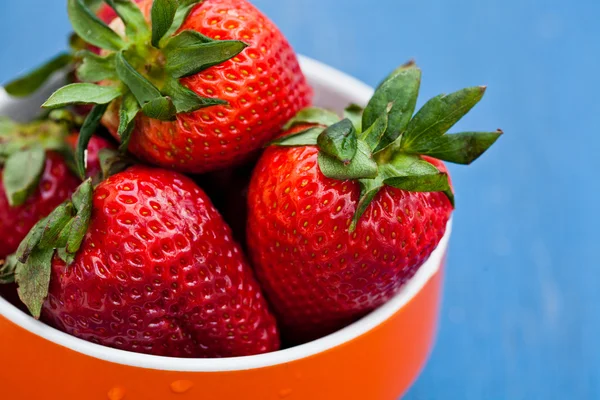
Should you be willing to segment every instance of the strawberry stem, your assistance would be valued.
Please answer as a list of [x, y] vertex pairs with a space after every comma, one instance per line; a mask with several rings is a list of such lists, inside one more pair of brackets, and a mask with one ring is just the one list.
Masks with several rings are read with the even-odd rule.
[[450, 162], [469, 164], [480, 156], [495, 142], [502, 132], [470, 132], [447, 134], [448, 130], [480, 101], [485, 91], [483, 86], [467, 88], [448, 95], [440, 95], [428, 101], [414, 116], [421, 79], [421, 72], [414, 62], [410, 62], [393, 71], [378, 87], [364, 111], [356, 105], [352, 105], [345, 110], [345, 119], [340, 122], [338, 116], [332, 117], [328, 111], [311, 108], [303, 110], [287, 124], [287, 129], [299, 124], [309, 125], [308, 129], [277, 140], [270, 144], [280, 146], [319, 146], [319, 167], [325, 176], [339, 180], [359, 180], [361, 187], [361, 194], [350, 230], [355, 228], [358, 220], [374, 197], [385, 185], [412, 192], [443, 192], [454, 206], [454, 197], [447, 174], [439, 171], [435, 166], [424, 160], [421, 156], [429, 156]]

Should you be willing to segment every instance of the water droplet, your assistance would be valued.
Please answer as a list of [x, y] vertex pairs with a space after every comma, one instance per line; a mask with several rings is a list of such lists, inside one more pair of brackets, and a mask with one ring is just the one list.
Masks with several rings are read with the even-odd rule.
[[125, 398], [126, 392], [124, 388], [119, 386], [120, 387], [115, 387], [109, 390], [107, 394], [109, 400], [122, 400]]
[[294, 390], [287, 388], [289, 389], [284, 389], [280, 390], [279, 395], [280, 398], [285, 398], [291, 395], [293, 391]]
[[179, 381], [174, 381], [170, 386], [171, 391], [175, 393], [180, 394], [184, 393], [190, 390], [194, 385], [194, 383], [190, 381], [186, 380], [177, 380]]

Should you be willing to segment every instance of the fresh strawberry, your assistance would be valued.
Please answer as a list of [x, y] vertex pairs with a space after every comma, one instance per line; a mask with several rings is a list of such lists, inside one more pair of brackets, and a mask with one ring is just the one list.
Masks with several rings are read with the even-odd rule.
[[15, 252], [19, 244], [35, 224], [50, 213], [73, 193], [80, 182], [70, 171], [61, 153], [65, 151], [65, 138], [68, 130], [63, 124], [45, 120], [26, 124], [19, 124], [4, 118], [0, 120], [0, 261]]
[[273, 305], [286, 336], [292, 343], [311, 340], [332, 332], [363, 316], [388, 300], [411, 278], [436, 247], [443, 236], [453, 209], [453, 194], [446, 168], [439, 159], [464, 164], [472, 162], [494, 143], [502, 132], [445, 134], [448, 130], [481, 99], [485, 88], [475, 87], [432, 99], [412, 118], [417, 99], [421, 73], [412, 63], [398, 69], [382, 83], [364, 111], [353, 105], [348, 109], [344, 120], [325, 110], [305, 109], [290, 124], [291, 129], [267, 149], [255, 170], [249, 193], [248, 243], [252, 261], [267, 296]]
[[[19, 124], [7, 119], [0, 119], [0, 261], [17, 250], [18, 245], [37, 222], [49, 214], [72, 194], [81, 182], [72, 172], [68, 163], [73, 157], [73, 150], [79, 134], [69, 134], [75, 128], [71, 113], [62, 113], [62, 117], [70, 119], [53, 120], [47, 119], [24, 124]], [[99, 151], [110, 146], [104, 139], [93, 137], [90, 143], [88, 154], [91, 172], [95, 175], [100, 171]]]
[[[5, 171], [2, 171], [2, 184], [0, 188], [0, 260], [16, 251], [19, 244], [35, 224], [50, 213], [60, 204], [69, 197], [81, 182], [72, 174], [64, 160], [58, 153], [52, 152], [46, 153], [45, 158], [42, 150], [43, 163], [42, 172], [35, 184], [35, 188], [25, 201], [11, 204], [10, 195], [7, 195], [6, 184], [7, 177]], [[26, 160], [20, 168], [26, 168]]]
[[95, 20], [80, 0], [68, 0], [69, 15], [76, 33], [90, 44], [103, 48], [102, 57], [89, 52], [76, 72], [79, 78], [90, 83], [69, 85], [61, 89], [46, 102], [45, 107], [52, 108], [70, 104], [93, 103], [95, 107], [89, 116], [90, 126], [102, 117], [102, 123], [134, 154], [145, 161], [185, 172], [202, 173], [240, 163], [279, 133], [284, 123], [298, 111], [309, 104], [312, 93], [302, 73], [292, 48], [274, 24], [245, 0], [194, 0], [176, 3], [160, 1], [142, 0], [138, 8], [129, 1], [112, 2], [122, 21], [113, 21], [110, 28]]
[[246, 250], [247, 194], [252, 172], [261, 154], [259, 153], [252, 156], [248, 162], [236, 167], [215, 171], [196, 178], [196, 182], [204, 189], [220, 212], [225, 220], [232, 229], [233, 235], [237, 242], [241, 244], [243, 249]]
[[[15, 274], [20, 297], [37, 318], [42, 310], [42, 321], [80, 338], [115, 348], [150, 354], [177, 357], [224, 357], [249, 355], [276, 350], [279, 346], [278, 332], [273, 318], [239, 246], [233, 241], [230, 230], [203, 191], [188, 178], [175, 172], [138, 166], [114, 175], [94, 189], [88, 180], [82, 185], [72, 198], [32, 230], [17, 254], [22, 264], [17, 264]], [[32, 277], [28, 272], [34, 267], [38, 273]]]
[[[93, 136], [90, 140], [87, 148], [88, 152], [86, 174], [87, 177], [96, 177], [101, 171], [100, 157], [99, 156], [102, 149], [112, 149], [113, 147], [111, 143], [102, 137], [97, 136]], [[75, 152], [79, 138], [79, 133], [74, 133], [67, 137], [67, 142]]]

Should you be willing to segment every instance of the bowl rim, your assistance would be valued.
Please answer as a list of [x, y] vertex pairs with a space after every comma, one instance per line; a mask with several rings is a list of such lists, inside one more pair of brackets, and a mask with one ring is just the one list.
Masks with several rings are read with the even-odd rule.
[[[452, 228], [452, 219], [447, 224], [445, 235], [427, 260], [401, 290], [388, 302], [358, 321], [332, 334], [308, 343], [274, 352], [251, 356], [214, 359], [188, 359], [156, 356], [115, 349], [79, 339], [34, 319], [0, 297], [0, 316], [35, 335], [66, 348], [90, 357], [109, 362], [134, 367], [166, 371], [191, 372], [220, 372], [239, 371], [263, 368], [289, 363], [325, 352], [350, 342], [374, 329], [388, 320], [412, 300], [441, 268], [447, 250]], [[304, 56], [299, 56], [302, 69], [311, 83], [327, 87], [358, 102], [367, 103], [374, 89], [346, 74], [322, 63]], [[0, 109], [9, 102], [7, 94], [0, 88]]]

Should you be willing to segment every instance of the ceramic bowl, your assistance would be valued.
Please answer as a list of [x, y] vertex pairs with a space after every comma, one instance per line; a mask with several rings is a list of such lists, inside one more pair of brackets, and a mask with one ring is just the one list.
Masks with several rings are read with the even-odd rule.
[[[1, 398], [16, 400], [42, 399], [47, 400], [160, 400], [173, 399], [230, 400], [396, 400], [407, 390], [425, 364], [434, 340], [439, 310], [444, 261], [451, 229], [450, 223], [444, 238], [428, 260], [393, 299], [361, 320], [333, 334], [303, 345], [263, 355], [224, 359], [176, 359], [137, 354], [96, 345], [65, 334], [33, 319], [0, 297], [0, 376]], [[302, 68], [316, 92], [315, 104], [340, 111], [349, 103], [365, 104], [373, 93], [372, 88], [344, 74], [318, 62], [302, 57]], [[15, 103], [0, 92], [0, 113], [23, 119], [37, 112], [37, 99]]]

